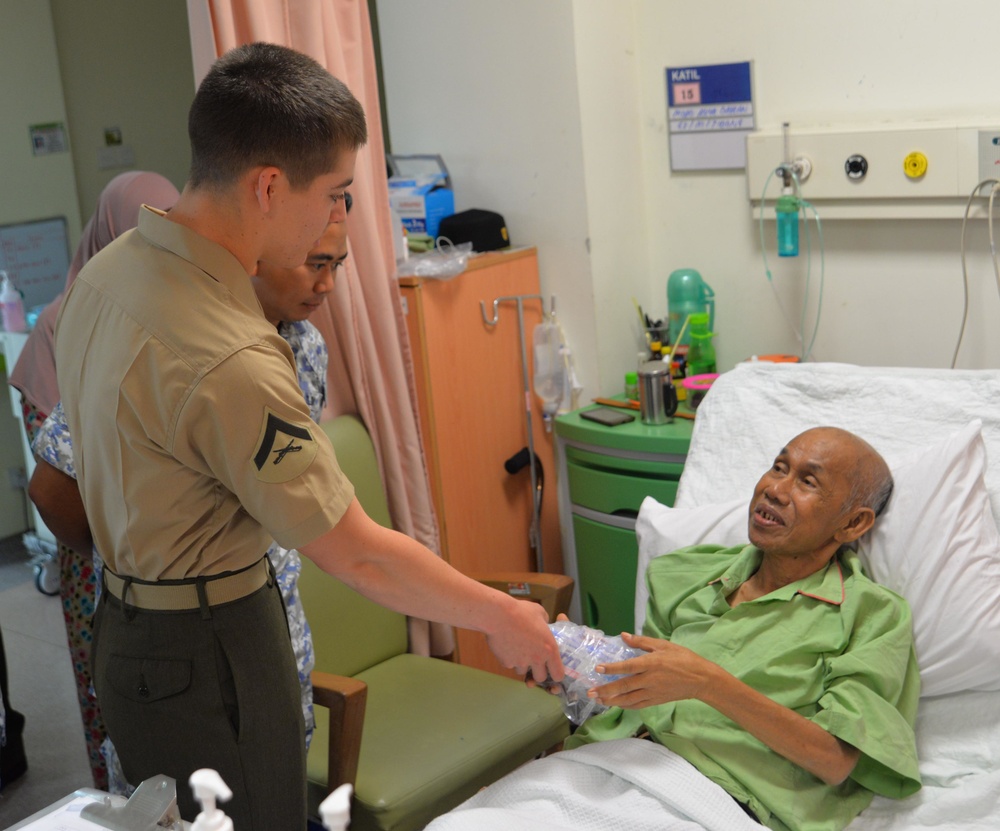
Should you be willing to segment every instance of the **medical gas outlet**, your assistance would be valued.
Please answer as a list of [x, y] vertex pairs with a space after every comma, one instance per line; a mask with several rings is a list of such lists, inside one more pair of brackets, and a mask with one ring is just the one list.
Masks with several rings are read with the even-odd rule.
[[[775, 205], [788, 183], [774, 171], [780, 166], [792, 170], [793, 160], [808, 158], [812, 168], [807, 183], [795, 170], [799, 188], [792, 182], [794, 194], [814, 206], [824, 221], [843, 219], [888, 219], [963, 218], [971, 191], [983, 180], [1000, 178], [1000, 126], [942, 121], [914, 121], [871, 124], [817, 125], [792, 125], [754, 132], [747, 136], [747, 194], [753, 210], [753, 217], [776, 221]], [[973, 201], [969, 218], [987, 218], [986, 197]]]
[[867, 175], [868, 169], [868, 162], [866, 158], [859, 154], [853, 154], [846, 159], [845, 166], [845, 171], [848, 178], [855, 181], [859, 181]]
[[928, 167], [928, 159], [922, 152], [915, 151], [908, 154], [903, 161], [903, 167], [905, 175], [911, 179], [918, 179], [922, 177], [926, 174]]

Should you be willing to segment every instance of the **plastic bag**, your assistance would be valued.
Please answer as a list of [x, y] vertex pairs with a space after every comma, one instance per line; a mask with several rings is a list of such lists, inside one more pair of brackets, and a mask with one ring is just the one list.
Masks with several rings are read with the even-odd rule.
[[641, 650], [627, 646], [620, 636], [608, 637], [600, 630], [594, 629], [568, 621], [559, 621], [549, 625], [559, 648], [565, 671], [564, 679], [559, 683], [549, 682], [542, 686], [559, 688], [564, 712], [573, 723], [579, 725], [592, 715], [602, 712], [608, 708], [596, 701], [587, 697], [587, 692], [590, 688], [611, 682], [625, 676], [601, 674], [596, 672], [597, 665], [623, 661], [646, 654]]
[[440, 279], [451, 279], [466, 270], [473, 243], [469, 242], [454, 245], [444, 237], [439, 237], [437, 241], [438, 248], [424, 253], [411, 255], [407, 259], [397, 263], [397, 277], [413, 276]]

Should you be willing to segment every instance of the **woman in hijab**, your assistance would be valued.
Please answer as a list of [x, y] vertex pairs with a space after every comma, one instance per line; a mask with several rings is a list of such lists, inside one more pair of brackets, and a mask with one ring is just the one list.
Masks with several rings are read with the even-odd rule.
[[137, 225], [139, 208], [144, 204], [163, 209], [171, 207], [179, 196], [177, 188], [159, 173], [131, 171], [120, 174], [111, 180], [99, 196], [95, 212], [85, 226], [78, 246], [68, 271], [64, 290], [47, 305], [40, 315], [10, 376], [9, 383], [20, 391], [29, 441], [34, 438], [34, 432], [60, 399], [56, 379], [53, 339], [55, 323], [64, 296], [87, 261], [114, 239]]
[[[64, 296], [87, 261], [116, 238], [137, 225], [139, 209], [144, 204], [161, 209], [171, 208], [180, 194], [175, 186], [158, 173], [131, 171], [116, 176], [105, 187], [99, 197], [95, 212], [85, 226], [67, 275], [65, 288], [41, 313], [10, 376], [9, 383], [20, 391], [25, 428], [30, 442], [47, 416], [61, 399], [57, 385], [53, 341], [56, 319]], [[58, 549], [60, 572], [60, 594], [83, 722], [88, 755], [96, 788], [106, 790], [108, 786], [107, 766], [100, 749], [107, 733], [91, 688], [90, 655], [96, 583], [91, 551], [76, 552], [60, 542]]]

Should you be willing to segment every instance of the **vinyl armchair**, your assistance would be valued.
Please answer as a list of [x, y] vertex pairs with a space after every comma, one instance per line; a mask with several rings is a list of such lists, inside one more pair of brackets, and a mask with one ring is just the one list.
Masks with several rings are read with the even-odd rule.
[[[304, 559], [300, 590], [314, 640], [316, 667], [313, 678], [317, 725], [308, 759], [309, 801], [311, 815], [329, 791], [346, 781], [355, 784], [351, 831], [414, 831], [519, 765], [560, 744], [570, 730], [557, 698], [520, 682], [444, 660], [407, 654], [406, 617], [372, 603]], [[389, 519], [373, 447], [364, 425], [356, 416], [342, 416], [322, 425], [334, 444], [341, 466], [354, 484], [359, 501], [371, 517], [388, 526]], [[482, 578], [502, 588], [512, 582], [515, 594], [525, 590], [546, 607], [551, 617], [567, 606], [573, 581], [561, 575], [504, 575]]]

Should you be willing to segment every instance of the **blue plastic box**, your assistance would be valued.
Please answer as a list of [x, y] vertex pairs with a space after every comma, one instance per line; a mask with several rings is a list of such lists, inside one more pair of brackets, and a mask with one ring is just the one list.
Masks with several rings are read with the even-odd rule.
[[453, 191], [445, 186], [443, 177], [435, 175], [423, 177], [390, 177], [388, 181], [390, 204], [400, 218], [406, 231], [411, 234], [427, 234], [433, 238], [437, 236], [440, 223], [442, 219], [455, 213]]

